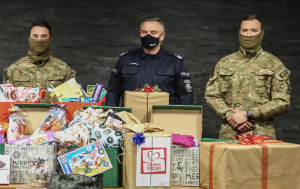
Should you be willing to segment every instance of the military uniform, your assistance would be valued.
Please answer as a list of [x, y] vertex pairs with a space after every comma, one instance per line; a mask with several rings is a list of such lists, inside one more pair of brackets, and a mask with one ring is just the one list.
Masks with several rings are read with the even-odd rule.
[[53, 56], [48, 57], [38, 63], [30, 63], [28, 56], [26, 56], [11, 64], [8, 68], [4, 70], [3, 77], [3, 82], [8, 83], [12, 83], [16, 86], [29, 87], [36, 88], [45, 89], [51, 84], [56, 87], [72, 78], [76, 77], [76, 72], [69, 67], [66, 63]]
[[107, 89], [107, 93], [106, 106], [119, 106], [120, 96], [122, 99], [122, 104], [124, 104], [124, 93], [126, 90], [133, 91], [138, 88], [143, 88], [146, 83], [152, 86], [157, 85], [164, 92], [168, 92], [170, 96], [169, 101], [170, 104], [177, 104], [177, 99], [179, 104], [184, 104], [189, 105], [193, 104], [193, 93], [191, 75], [186, 66], [181, 56], [167, 51], [161, 47], [158, 53], [154, 55], [144, 53], [143, 48], [122, 53], [112, 72]]
[[252, 51], [248, 56], [244, 50], [240, 48], [239, 51], [223, 58], [218, 62], [206, 86], [206, 90], [205, 99], [209, 106], [223, 121], [220, 132], [220, 139], [232, 140], [239, 131], [229, 124], [227, 120], [230, 116], [234, 114], [229, 108], [244, 111], [248, 109], [252, 109], [255, 121], [252, 128], [249, 132], [266, 136], [276, 139], [274, 124], [273, 118], [287, 112], [290, 105], [290, 100], [291, 86], [289, 77], [290, 72], [279, 59], [261, 49], [257, 51]]

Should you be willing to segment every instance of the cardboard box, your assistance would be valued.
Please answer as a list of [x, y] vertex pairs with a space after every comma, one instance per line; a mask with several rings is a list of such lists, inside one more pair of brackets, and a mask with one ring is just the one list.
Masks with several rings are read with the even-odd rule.
[[179, 145], [172, 145], [172, 185], [179, 186], [200, 186], [200, 182], [199, 175], [200, 177], [199, 162], [199, 147], [190, 147], [190, 148]]
[[[136, 184], [137, 162], [137, 147], [136, 143], [132, 142], [133, 136], [134, 138], [134, 133], [130, 132], [126, 132], [124, 136], [124, 151], [125, 153], [122, 159], [123, 161], [122, 163], [123, 167], [123, 176], [122, 183], [124, 188], [127, 189], [149, 189], [149, 186], [137, 187]], [[170, 189], [172, 188], [171, 183], [172, 183], [172, 179], [171, 175], [172, 175], [171, 165], [169, 166], [170, 178], [170, 186], [153, 186], [150, 188], [157, 189]], [[164, 134], [160, 132], [153, 132], [153, 138], [159, 137], [157, 138], [169, 137], [173, 136], [169, 134]], [[144, 133], [145, 137], [151, 137], [151, 133]], [[171, 151], [169, 153], [171, 156]], [[171, 149], [171, 144], [170, 147]]]
[[153, 105], [152, 110], [152, 123], [164, 129], [169, 133], [171, 133], [183, 135], [191, 135], [193, 136], [200, 141], [201, 141], [202, 135], [202, 106], [186, 105]]
[[[110, 188], [118, 188], [122, 186], [122, 165], [118, 160], [118, 155], [123, 153], [121, 148], [105, 148], [106, 152], [108, 155], [112, 164], [113, 168], [114, 169], [109, 170], [104, 173], [103, 174], [103, 187]], [[122, 156], [119, 156], [121, 163], [122, 161]]]
[[73, 78], [71, 79], [55, 88], [54, 87], [54, 91], [56, 95], [59, 100], [60, 102], [62, 98], [77, 98], [83, 96], [84, 96], [77, 84], [76, 80]]
[[28, 162], [29, 156], [28, 152], [31, 151], [34, 153], [44, 154], [43, 158], [46, 160], [45, 162], [50, 168], [53, 172], [54, 159], [56, 155], [57, 149], [56, 145], [21, 145], [9, 144], [5, 144], [5, 155], [10, 155], [11, 159], [10, 170], [10, 183], [28, 183], [29, 181], [27, 174], [28, 169], [30, 168]]
[[[205, 188], [222, 189], [261, 189], [263, 184], [266, 184], [265, 188], [274, 189], [296, 189], [300, 188], [300, 170], [299, 172], [300, 164], [299, 160], [300, 158], [300, 145], [288, 143], [274, 143], [266, 144], [268, 151], [264, 151], [262, 146], [258, 145], [245, 145], [224, 143], [206, 142], [200, 142], [200, 186]], [[266, 152], [265, 156], [262, 155]]]
[[0, 158], [0, 184], [9, 184], [10, 182], [10, 156], [8, 155], [1, 155]]
[[151, 121], [151, 113], [152, 105], [168, 105], [169, 103], [169, 93], [163, 92], [148, 92], [150, 93], [143, 92], [125, 91], [124, 106], [124, 107], [128, 107], [132, 109], [132, 114], [142, 123], [146, 123]]

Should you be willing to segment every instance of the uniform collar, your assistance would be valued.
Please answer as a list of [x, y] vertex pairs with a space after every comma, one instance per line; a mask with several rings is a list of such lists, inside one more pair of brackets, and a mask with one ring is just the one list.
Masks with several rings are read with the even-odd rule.
[[250, 51], [250, 52], [248, 55], [247, 52], [241, 47], [240, 46], [239, 51], [240, 55], [244, 57], [245, 58], [250, 59], [256, 56], [257, 55], [258, 55], [262, 52], [262, 48], [260, 47], [259, 46], [258, 50]]
[[48, 56], [46, 57], [42, 60], [37, 62], [31, 63], [33, 64], [39, 66], [37, 67], [42, 67], [43, 66], [48, 62], [51, 57], [52, 56]]
[[[159, 59], [164, 51], [163, 47], [161, 46], [160, 50], [154, 55], [152, 55], [153, 57], [153, 59]], [[142, 54], [141, 52], [141, 54], [144, 59], [146, 59], [149, 54], [146, 54], [143, 49], [142, 47], [141, 49]]]

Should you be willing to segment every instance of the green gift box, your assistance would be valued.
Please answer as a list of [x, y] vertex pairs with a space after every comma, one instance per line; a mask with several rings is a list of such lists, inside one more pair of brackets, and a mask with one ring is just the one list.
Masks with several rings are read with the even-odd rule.
[[[122, 165], [118, 160], [118, 155], [122, 153], [122, 149], [120, 148], [105, 148], [106, 151], [111, 162], [114, 168], [103, 173], [103, 187], [112, 188], [117, 188], [121, 186], [122, 186]], [[119, 158], [122, 163], [122, 156], [119, 157]]]
[[2, 143], [0, 143], [0, 155], [4, 155], [4, 144]]

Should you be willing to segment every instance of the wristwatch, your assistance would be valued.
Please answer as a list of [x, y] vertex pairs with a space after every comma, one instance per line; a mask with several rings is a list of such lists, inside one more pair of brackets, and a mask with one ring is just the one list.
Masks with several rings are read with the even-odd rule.
[[253, 111], [250, 109], [249, 109], [245, 111], [245, 115], [247, 116], [248, 120], [249, 121], [250, 121], [254, 118], [252, 117], [253, 115]]

